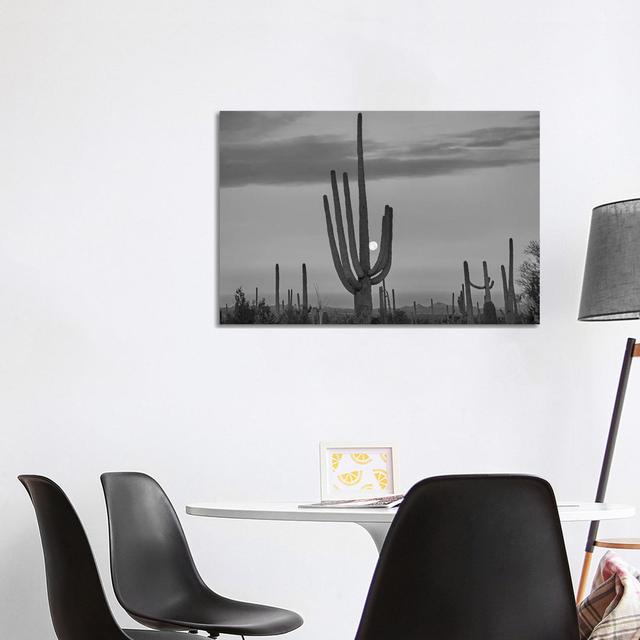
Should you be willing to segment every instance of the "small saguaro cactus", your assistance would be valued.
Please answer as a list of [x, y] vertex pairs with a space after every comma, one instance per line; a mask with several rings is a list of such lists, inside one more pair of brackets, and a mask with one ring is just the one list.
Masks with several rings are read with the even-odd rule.
[[384, 289], [381, 285], [378, 290], [379, 292], [379, 318], [381, 323], [386, 323], [386, 302]]
[[255, 290], [255, 305], [257, 308], [258, 304], [258, 287], [256, 287]]
[[388, 294], [386, 286], [386, 280], [383, 280], [382, 283], [383, 292], [385, 304], [385, 312], [388, 313], [390, 309], [390, 304], [388, 304], [389, 297]]
[[396, 311], [396, 301], [395, 290], [396, 289], [392, 288], [392, 308], [394, 315]]
[[279, 314], [280, 312], [280, 299], [279, 290], [280, 280], [279, 265], [280, 264], [276, 263], [275, 268], [275, 301], [276, 313]]
[[465, 314], [465, 287], [463, 283], [461, 286], [460, 294], [458, 296], [458, 308], [461, 315], [462, 316], [466, 315]]
[[430, 311], [432, 318], [434, 315], [434, 305], [433, 298], [431, 298], [430, 301]]
[[416, 301], [413, 301], [413, 324], [417, 324], [417, 308]]
[[341, 283], [354, 297], [354, 312], [356, 322], [367, 323], [371, 322], [372, 304], [372, 287], [383, 281], [390, 271], [392, 258], [393, 209], [386, 204], [382, 222], [382, 230], [378, 257], [373, 266], [370, 263], [369, 232], [367, 198], [366, 194], [362, 135], [362, 113], [357, 115], [357, 176], [359, 200], [359, 237], [357, 243], [352, 210], [348, 174], [343, 172], [343, 185], [347, 231], [346, 237], [342, 216], [341, 205], [336, 176], [336, 172], [332, 170], [330, 174], [333, 197], [336, 231], [335, 235], [328, 197], [324, 195], [323, 200], [328, 238], [334, 266]]
[[302, 284], [303, 288], [302, 303], [303, 309], [306, 314], [309, 310], [308, 299], [307, 272], [306, 263], [302, 263]]

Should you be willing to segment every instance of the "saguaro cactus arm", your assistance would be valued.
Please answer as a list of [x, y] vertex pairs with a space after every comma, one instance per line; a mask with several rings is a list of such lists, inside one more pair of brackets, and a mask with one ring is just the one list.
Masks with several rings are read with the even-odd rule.
[[380, 250], [379, 255], [374, 265], [369, 271], [369, 275], [375, 276], [377, 272], [385, 267], [387, 260], [390, 260], [393, 212], [391, 207], [389, 205], [385, 205], [385, 212], [383, 216], [380, 246]]
[[[386, 278], [390, 270], [392, 262], [393, 219], [393, 207], [386, 205], [383, 220], [383, 226], [381, 254], [379, 260], [384, 252], [384, 262], [380, 267], [382, 270], [377, 275], [373, 275], [373, 269], [371, 270], [372, 274], [371, 283], [373, 285], [377, 284]], [[378, 260], [373, 268], [378, 267]], [[385, 226], [387, 230], [386, 235], [384, 231]]]
[[343, 172], [343, 186], [345, 201], [345, 210], [347, 225], [349, 248], [354, 269], [358, 278], [362, 278], [365, 274], [358, 257], [358, 250], [354, 225], [350, 193], [349, 181], [347, 172]]
[[342, 268], [347, 279], [351, 282], [353, 286], [356, 286], [357, 281], [356, 277], [353, 273], [351, 267], [343, 223], [340, 199], [337, 185], [336, 172], [332, 170], [330, 174], [334, 205], [334, 210], [336, 222], [336, 229], [338, 241], [338, 245]]
[[323, 199], [327, 229], [331, 253], [335, 269], [342, 284], [351, 294], [355, 294], [356, 290], [355, 282], [349, 280], [344, 272], [336, 244], [328, 199], [324, 194]]
[[469, 284], [474, 288], [482, 290], [487, 289], [492, 289], [495, 283], [494, 280], [490, 280], [490, 284], [486, 285], [485, 284], [481, 285], [477, 285], [475, 284], [470, 280], [469, 279]]

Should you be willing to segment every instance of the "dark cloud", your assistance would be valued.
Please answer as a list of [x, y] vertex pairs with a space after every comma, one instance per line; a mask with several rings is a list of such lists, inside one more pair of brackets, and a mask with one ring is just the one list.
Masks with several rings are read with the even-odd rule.
[[302, 116], [303, 112], [237, 111], [222, 111], [220, 115], [220, 123], [219, 130], [221, 143], [237, 141], [241, 140], [245, 142], [252, 139], [262, 139], [270, 136], [273, 132], [294, 122]]
[[[388, 145], [369, 140], [364, 142], [367, 178], [371, 180], [395, 177], [424, 177], [452, 174], [478, 169], [501, 167], [531, 163], [538, 160], [539, 127], [528, 123], [521, 126], [506, 126], [482, 128], [403, 145]], [[355, 165], [355, 141], [339, 136], [303, 136], [280, 140], [266, 140], [255, 142], [221, 143], [220, 187], [234, 187], [252, 184], [296, 184], [326, 182], [330, 169], [353, 172]]]
[[537, 141], [539, 137], [539, 126], [520, 126], [506, 127], [502, 126], [475, 130], [467, 134], [467, 141], [466, 146], [471, 147], [482, 147], [491, 148], [502, 147], [514, 142]]

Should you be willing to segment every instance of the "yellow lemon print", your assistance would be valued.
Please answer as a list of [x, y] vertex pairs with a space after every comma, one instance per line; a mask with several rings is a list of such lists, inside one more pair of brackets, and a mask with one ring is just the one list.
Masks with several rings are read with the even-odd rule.
[[338, 480], [342, 483], [347, 486], [353, 486], [357, 484], [361, 481], [362, 477], [362, 470], [353, 470], [355, 471], [348, 472], [338, 475]]
[[337, 468], [343, 456], [343, 454], [339, 453], [333, 453], [331, 456], [331, 467], [334, 472]]
[[358, 464], [364, 465], [369, 463], [373, 460], [372, 459], [368, 454], [364, 453], [352, 453], [351, 456], [352, 460]]
[[386, 470], [380, 469], [374, 469], [373, 472], [375, 477], [378, 482], [380, 489], [385, 490], [388, 485], [388, 474]]
[[388, 461], [388, 453], [381, 453], [380, 456], [381, 460], [385, 463], [389, 462]]
[[374, 487], [372, 483], [367, 483], [362, 486], [362, 490], [365, 491], [372, 491]]

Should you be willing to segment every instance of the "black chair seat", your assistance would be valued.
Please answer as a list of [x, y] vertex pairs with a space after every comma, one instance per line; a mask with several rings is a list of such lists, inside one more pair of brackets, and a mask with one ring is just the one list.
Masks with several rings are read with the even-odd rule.
[[171, 628], [184, 629], [195, 628], [213, 634], [230, 634], [250, 636], [262, 636], [284, 634], [302, 626], [303, 620], [297, 613], [281, 608], [228, 599], [213, 593], [205, 593], [198, 597], [192, 597], [187, 601], [169, 605], [162, 611], [147, 611], [144, 616], [132, 615], [143, 624], [156, 628]]
[[[132, 640], [189, 640], [190, 636], [183, 633], [164, 631], [155, 631], [136, 629], [122, 629], [122, 631], [126, 636]], [[86, 640], [91, 640], [90, 638]]]
[[214, 635], [221, 633], [248, 636], [267, 636], [287, 633], [301, 626], [304, 620], [295, 612], [276, 607], [233, 600], [218, 594], [209, 588], [199, 575], [190, 552], [181, 524], [169, 499], [158, 483], [148, 475], [135, 472], [106, 473], [101, 476], [107, 507], [109, 524], [112, 579], [116, 597], [125, 610], [138, 622], [153, 629], [200, 630]]

